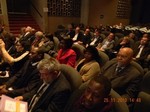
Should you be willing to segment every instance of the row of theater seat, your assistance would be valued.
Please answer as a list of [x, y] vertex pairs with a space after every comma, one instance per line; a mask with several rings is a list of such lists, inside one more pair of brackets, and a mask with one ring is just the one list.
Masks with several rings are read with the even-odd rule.
[[138, 98], [141, 98], [141, 102], [139, 103], [135, 103], [134, 110], [134, 112], [150, 112], [150, 71], [149, 71], [146, 73], [145, 74], [143, 78], [143, 80], [141, 84], [141, 90], [138, 95]]
[[[72, 49], [76, 52], [77, 56], [77, 64], [82, 58], [83, 60], [84, 54], [85, 47], [84, 47], [81, 45], [77, 44], [73, 44]], [[103, 52], [99, 50], [99, 52], [98, 50], [100, 58], [101, 66], [103, 66], [108, 60], [109, 62], [109, 58], [106, 53]]]
[[[72, 90], [72, 91], [76, 91], [70, 98], [70, 100], [68, 102], [67, 106], [71, 105], [72, 100], [75, 95], [74, 94], [77, 94], [83, 91], [85, 88], [87, 84], [88, 83], [82, 83], [81, 77], [79, 73], [73, 68], [67, 65], [63, 64], [61, 64], [61, 72], [63, 72], [63, 73], [67, 79], [70, 83]], [[124, 102], [114, 102], [112, 110], [115, 112], [129, 112], [129, 110], [127, 104]], [[111, 92], [111, 97], [117, 99], [121, 98], [121, 96], [116, 92], [112, 89]], [[79, 89], [78, 90], [78, 91], [75, 90]]]
[[[150, 85], [149, 87], [150, 83], [150, 71], [146, 72], [143, 78], [143, 81], [141, 83], [141, 90], [138, 95], [138, 98], [141, 99], [141, 102], [135, 102], [134, 109], [133, 108], [132, 112], [150, 112], [150, 107], [149, 109], [150, 103]], [[86, 84], [82, 83], [82, 80], [80, 74], [73, 68], [67, 65], [63, 64], [61, 64], [61, 70], [70, 83], [71, 85], [72, 91], [74, 91], [78, 88], [81, 88], [78, 90], [81, 90], [82, 92], [82, 89], [86, 86], [84, 85]], [[126, 103], [124, 102], [113, 102], [113, 112], [129, 112], [129, 109]], [[111, 97], [117, 99], [122, 97], [116, 92], [112, 89], [111, 92]], [[130, 62], [142, 73], [144, 73], [143, 69], [142, 68], [140, 65], [133, 61], [134, 62]], [[70, 104], [69, 101], [68, 104]]]

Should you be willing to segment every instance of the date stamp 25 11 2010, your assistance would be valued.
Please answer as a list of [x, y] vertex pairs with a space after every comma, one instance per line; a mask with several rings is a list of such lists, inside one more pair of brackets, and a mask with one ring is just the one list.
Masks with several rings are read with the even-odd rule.
[[141, 98], [132, 98], [126, 99], [128, 98], [124, 98], [120, 97], [122, 98], [104, 98], [104, 102], [119, 102], [117, 103], [122, 102], [126, 102], [124, 103], [129, 102], [133, 103], [131, 102], [135, 103], [137, 102], [140, 103], [141, 102]]

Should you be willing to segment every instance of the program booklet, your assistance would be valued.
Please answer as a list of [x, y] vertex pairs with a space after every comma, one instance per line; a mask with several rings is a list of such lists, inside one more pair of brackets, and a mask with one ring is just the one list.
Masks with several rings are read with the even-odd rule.
[[0, 112], [28, 112], [27, 103], [27, 102], [22, 101], [18, 101], [8, 96], [4, 95], [1, 96], [0, 105]]

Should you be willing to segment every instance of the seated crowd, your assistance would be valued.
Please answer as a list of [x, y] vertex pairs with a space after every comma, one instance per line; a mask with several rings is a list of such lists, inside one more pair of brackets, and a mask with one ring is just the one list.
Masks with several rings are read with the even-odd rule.
[[[4, 94], [18, 100], [22, 100], [28, 102], [28, 111], [31, 112], [112, 112], [113, 104], [111, 100], [105, 103], [104, 99], [106, 98], [110, 99], [111, 95], [110, 94], [111, 89], [115, 90], [122, 98], [127, 98], [126, 102], [131, 112], [133, 112], [134, 102], [130, 102], [130, 98], [134, 98], [136, 99], [140, 90], [140, 84], [145, 73], [150, 70], [150, 41], [149, 33], [136, 33], [136, 31], [122, 29], [122, 26], [104, 27], [103, 26], [92, 28], [88, 26], [84, 28], [79, 25], [68, 25], [68, 29], [61, 32], [55, 32], [55, 35], [47, 33], [43, 33], [42, 31], [37, 31], [33, 28], [29, 26], [21, 28], [21, 33], [16, 37], [8, 33], [7, 34], [3, 31], [1, 32], [0, 36], [0, 95]], [[80, 74], [82, 82], [81, 87], [85, 84], [86, 85], [82, 91], [80, 87], [72, 92], [70, 82], [61, 71], [61, 63], [70, 66]], [[104, 52], [110, 59], [102, 65], [102, 61], [103, 59], [99, 53]], [[84, 49], [80, 55], [78, 50], [81, 51], [80, 46]], [[78, 45], [79, 48], [76, 50], [72, 47]], [[136, 65], [140, 66], [143, 71], [142, 73]], [[81, 54], [83, 59], [77, 60]], [[9, 78], [4, 76], [9, 73]], [[73, 98], [74, 100], [69, 101]], [[78, 93], [80, 89], [80, 94]]]

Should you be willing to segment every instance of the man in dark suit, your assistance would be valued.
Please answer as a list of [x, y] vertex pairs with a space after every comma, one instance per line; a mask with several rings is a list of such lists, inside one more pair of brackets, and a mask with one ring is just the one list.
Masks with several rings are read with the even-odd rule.
[[90, 44], [91, 40], [91, 35], [90, 30], [91, 29], [87, 28], [86, 29], [81, 39], [83, 40], [79, 41], [78, 40], [78, 44], [80, 44], [86, 47], [87, 46]]
[[31, 48], [30, 55], [29, 53], [30, 58], [23, 66], [21, 70], [16, 74], [10, 78], [6, 83], [5, 81], [5, 84], [0, 86], [0, 92], [1, 94], [5, 94], [12, 97], [15, 97], [19, 95], [23, 95], [25, 93], [30, 91], [37, 86], [40, 80], [39, 73], [36, 67], [36, 66], [38, 62], [39, 61], [43, 58], [43, 54], [39, 53], [38, 52], [38, 48]]
[[150, 50], [149, 43], [149, 37], [147, 36], [143, 36], [140, 41], [136, 42], [134, 48], [134, 57], [133, 55], [134, 58], [133, 59], [137, 62], [143, 67], [147, 67], [145, 65], [145, 60], [149, 54]]
[[28, 25], [25, 29], [25, 33], [20, 37], [20, 41], [29, 41], [31, 44], [34, 38], [35, 38], [34, 33], [35, 35], [35, 29], [29, 26]]
[[42, 79], [42, 83], [41, 86], [34, 89], [33, 90], [33, 91], [26, 93], [28, 94], [28, 98], [30, 98], [29, 108], [29, 112], [62, 112], [66, 104], [71, 92], [71, 88], [69, 83], [68, 81], [60, 71], [60, 66], [59, 62], [55, 59], [53, 58], [49, 58], [51, 59], [44, 59], [40, 61], [37, 67], [40, 73], [40, 78]]
[[125, 99], [136, 98], [139, 91], [139, 88], [140, 82], [142, 79], [142, 75], [140, 71], [134, 66], [131, 63], [133, 54], [133, 50], [130, 48], [126, 48], [128, 47], [120, 49], [116, 59], [114, 59], [106, 63], [102, 69], [102, 74], [110, 79], [112, 86], [113, 89], [121, 95], [121, 96], [127, 98]]
[[81, 31], [80, 32], [80, 27], [77, 26], [75, 30], [75, 34], [73, 38], [72, 37], [73, 42], [77, 42], [82, 40], [83, 35]]
[[75, 34], [75, 32], [72, 25], [70, 23], [68, 26], [68, 29], [65, 34], [67, 34], [65, 35], [71, 38], [73, 38]]
[[96, 30], [95, 33], [94, 37], [92, 37], [90, 45], [97, 47], [99, 43], [102, 43], [103, 39], [100, 35], [100, 31], [98, 30]]

